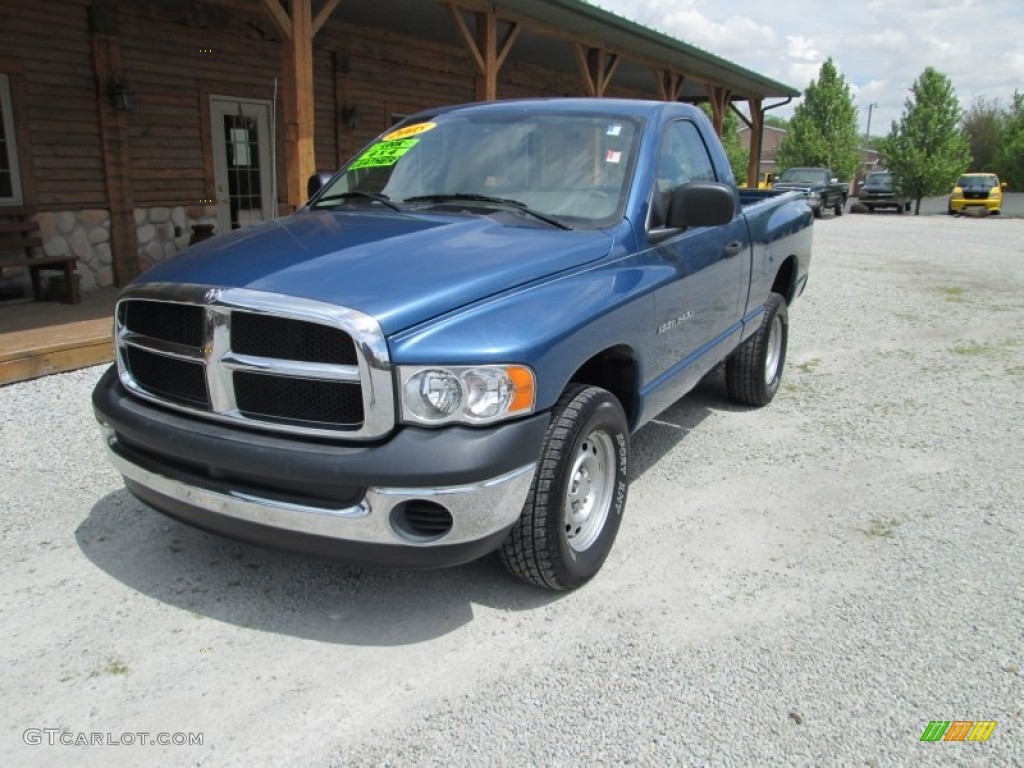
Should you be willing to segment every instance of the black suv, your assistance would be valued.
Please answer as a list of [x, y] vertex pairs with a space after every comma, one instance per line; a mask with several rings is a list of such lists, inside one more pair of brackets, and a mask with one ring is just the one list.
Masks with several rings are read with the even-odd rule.
[[877, 209], [893, 208], [900, 213], [910, 211], [911, 201], [895, 191], [894, 179], [889, 171], [877, 171], [868, 173], [859, 191], [859, 203], [872, 212]]

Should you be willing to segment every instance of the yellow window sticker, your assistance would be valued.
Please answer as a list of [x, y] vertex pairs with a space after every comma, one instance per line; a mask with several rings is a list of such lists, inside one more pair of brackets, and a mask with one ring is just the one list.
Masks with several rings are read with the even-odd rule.
[[419, 139], [406, 139], [395, 141], [380, 141], [369, 148], [350, 166], [349, 170], [374, 167], [389, 167], [393, 165], [419, 142]]
[[401, 128], [386, 135], [382, 139], [382, 141], [395, 141], [407, 138], [431, 130], [436, 127], [436, 123], [430, 122], [425, 122], [411, 125]]

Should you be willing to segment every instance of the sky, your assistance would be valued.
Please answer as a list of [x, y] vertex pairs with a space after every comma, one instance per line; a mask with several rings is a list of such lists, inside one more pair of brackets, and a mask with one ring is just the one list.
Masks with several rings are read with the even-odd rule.
[[[962, 108], [967, 110], [977, 98], [996, 99], [1004, 106], [1010, 104], [1015, 88], [1024, 94], [1024, 0], [863, 0], [859, 2], [833, 2], [792, 0], [588, 0], [595, 5], [703, 49], [760, 74], [802, 90], [818, 76], [821, 64], [830, 56], [849, 85], [859, 116], [859, 129], [865, 134], [870, 113], [870, 135], [886, 134], [903, 112], [910, 87], [929, 65], [950, 78]], [[770, 113], [790, 118], [797, 100]]]

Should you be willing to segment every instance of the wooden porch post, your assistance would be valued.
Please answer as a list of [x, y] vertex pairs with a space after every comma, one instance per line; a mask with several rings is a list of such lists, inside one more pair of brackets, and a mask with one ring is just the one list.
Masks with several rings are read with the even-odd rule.
[[479, 101], [497, 100], [497, 77], [520, 31], [520, 25], [515, 22], [510, 23], [503, 40], [498, 41], [498, 21], [496, 13], [492, 10], [485, 12], [476, 12], [476, 36], [470, 30], [463, 15], [461, 7], [454, 2], [449, 2], [447, 6], [449, 13], [464, 44], [477, 66], [476, 97]]
[[762, 152], [764, 116], [762, 109], [763, 99], [751, 98], [748, 102], [751, 116], [750, 125], [750, 133], [749, 156], [747, 174], [747, 187], [757, 189], [760, 178], [760, 161]]
[[128, 131], [128, 112], [114, 109], [111, 92], [114, 83], [124, 83], [118, 22], [118, 0], [96, 0], [90, 8], [91, 41], [104, 169], [105, 184], [110, 214], [110, 241], [114, 284], [119, 287], [126, 284], [140, 273], [137, 233], [134, 220], [134, 203]]
[[620, 61], [619, 55], [599, 48], [585, 48], [580, 42], [574, 42], [573, 47], [585, 94], [591, 97], [603, 97]]
[[709, 85], [708, 90], [712, 111], [712, 119], [715, 130], [719, 137], [722, 137], [724, 126], [725, 111], [729, 102], [732, 93], [724, 87], [720, 86], [713, 86]]
[[682, 74], [666, 69], [651, 69], [654, 75], [657, 83], [659, 98], [660, 100], [673, 102], [678, 101], [681, 93], [685, 78]]
[[268, 12], [282, 33], [282, 99], [284, 130], [285, 186], [287, 205], [294, 211], [306, 201], [306, 181], [315, 171], [313, 66], [312, 58], [313, 21], [310, 0], [291, 0], [289, 12], [285, 11], [278, 0], [265, 0]]

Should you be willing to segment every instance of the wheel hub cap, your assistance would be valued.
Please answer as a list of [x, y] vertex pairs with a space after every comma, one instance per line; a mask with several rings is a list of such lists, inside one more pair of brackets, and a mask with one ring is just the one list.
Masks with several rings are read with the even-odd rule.
[[595, 430], [582, 441], [572, 463], [566, 490], [564, 526], [569, 547], [578, 552], [588, 549], [596, 540], [603, 529], [611, 507], [615, 477], [615, 458], [613, 441], [608, 434], [600, 430]]

